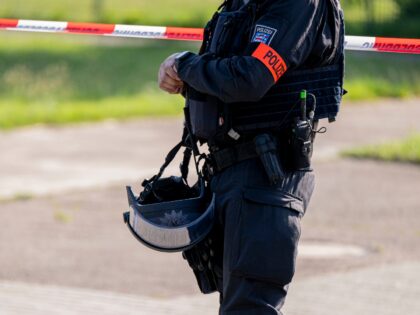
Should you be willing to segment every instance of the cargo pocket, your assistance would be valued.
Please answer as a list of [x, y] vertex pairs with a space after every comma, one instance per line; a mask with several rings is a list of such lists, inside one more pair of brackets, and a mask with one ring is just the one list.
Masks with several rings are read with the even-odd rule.
[[297, 253], [297, 247], [300, 235], [300, 219], [304, 211], [304, 205], [302, 200], [294, 195], [277, 188], [246, 188], [243, 193], [240, 224], [237, 242], [238, 249], [236, 258], [231, 265], [231, 271], [233, 275], [269, 282], [283, 286], [291, 282], [295, 269], [295, 261]]

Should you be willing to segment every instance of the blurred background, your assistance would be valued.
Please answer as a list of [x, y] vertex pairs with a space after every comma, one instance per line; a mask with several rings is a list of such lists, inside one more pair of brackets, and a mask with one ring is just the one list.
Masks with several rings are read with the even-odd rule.
[[[139, 179], [152, 175], [160, 165], [165, 153], [178, 141], [181, 131], [182, 97], [167, 95], [157, 89], [157, 69], [166, 56], [178, 51], [199, 49], [197, 43], [156, 40], [121, 39], [89, 36], [26, 33], [0, 31], [0, 220], [3, 224], [0, 234], [0, 314], [177, 314], [216, 314], [217, 296], [203, 297], [199, 295], [192, 274], [180, 256], [154, 253], [137, 244], [123, 225], [121, 213], [126, 207], [124, 184], [132, 184], [139, 190]], [[327, 126], [328, 133], [319, 137], [314, 162], [318, 178], [318, 187], [310, 210], [304, 220], [301, 252], [295, 284], [291, 289], [288, 314], [418, 314], [420, 290], [420, 122], [420, 56], [367, 52], [347, 52], [345, 88], [348, 90], [338, 122]], [[202, 27], [220, 4], [221, 0], [71, 0], [0, 0], [0, 18], [33, 19], [168, 26]], [[343, 0], [347, 35], [403, 37], [420, 38], [420, 0]]]
[[[156, 70], [162, 59], [172, 52], [189, 49], [196, 50], [198, 46], [184, 42], [150, 41], [90, 37], [10, 33], [1, 32], [0, 57], [0, 125], [2, 129], [42, 122], [57, 123], [98, 120], [109, 118], [130, 118], [134, 116], [173, 114], [180, 113], [180, 107], [171, 99], [156, 91]], [[169, 0], [150, 1], [142, 0], [81, 0], [65, 1], [41, 0], [37, 1], [19, 0], [3, 0], [0, 5], [0, 15], [5, 18], [38, 19], [65, 21], [92, 21], [108, 23], [202, 27], [221, 1], [215, 0], [196, 1], [190, 0], [173, 1]], [[373, 99], [383, 97], [405, 98], [420, 95], [420, 70], [417, 56], [356, 53], [348, 53], [346, 87], [351, 92], [346, 99], [352, 100]], [[347, 34], [404, 37], [420, 37], [419, 16], [419, 0], [348, 0], [342, 2], [345, 9], [347, 24]]]

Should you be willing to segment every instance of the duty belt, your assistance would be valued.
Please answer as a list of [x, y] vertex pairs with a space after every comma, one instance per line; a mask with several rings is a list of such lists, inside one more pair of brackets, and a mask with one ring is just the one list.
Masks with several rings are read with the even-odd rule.
[[303, 124], [305, 121], [298, 120], [297, 126], [293, 130], [293, 134], [288, 144], [284, 145], [280, 145], [281, 139], [275, 137], [269, 133], [263, 133], [258, 135], [251, 141], [244, 142], [231, 147], [218, 150], [210, 147], [210, 173], [219, 172], [233, 165], [246, 160], [258, 157], [261, 162], [270, 183], [274, 185], [284, 179], [286, 171], [303, 170], [309, 170], [313, 139], [312, 134], [313, 130], [313, 126], [306, 121], [307, 124]]
[[243, 161], [254, 158], [258, 157], [255, 146], [254, 141], [249, 141], [251, 142], [246, 142], [230, 147], [218, 150], [211, 150], [210, 156], [212, 164], [214, 171], [219, 172], [231, 166]]

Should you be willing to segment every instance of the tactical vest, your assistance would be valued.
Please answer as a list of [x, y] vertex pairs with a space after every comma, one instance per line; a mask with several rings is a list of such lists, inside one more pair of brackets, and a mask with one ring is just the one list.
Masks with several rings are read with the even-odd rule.
[[[247, 134], [255, 134], [261, 131], [285, 129], [299, 114], [299, 108], [298, 104], [300, 91], [304, 89], [315, 96], [316, 100], [309, 98], [308, 106], [315, 106], [315, 120], [327, 118], [331, 121], [334, 121], [339, 109], [343, 94], [344, 57], [343, 53], [344, 39], [343, 18], [341, 11], [335, 7], [339, 4], [334, 0], [328, 0], [332, 8], [336, 27], [335, 31], [336, 37], [334, 43], [335, 50], [331, 55], [325, 66], [312, 69], [297, 69], [287, 71], [260, 101], [255, 102], [225, 103], [215, 97], [201, 93], [189, 87], [187, 91], [187, 105], [189, 109], [192, 131], [201, 141], [212, 143], [219, 143], [238, 139]], [[216, 13], [205, 29], [205, 38], [199, 54], [209, 54], [220, 57], [227, 57], [235, 55], [242, 55], [249, 41], [249, 35], [254, 26], [258, 6], [267, 1], [251, 1], [236, 11], [224, 11]]]

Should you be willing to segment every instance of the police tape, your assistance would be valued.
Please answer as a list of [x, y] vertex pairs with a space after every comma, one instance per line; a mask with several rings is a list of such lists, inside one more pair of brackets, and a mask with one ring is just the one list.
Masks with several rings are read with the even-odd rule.
[[[65, 33], [76, 34], [84, 34], [132, 38], [159, 39], [201, 41], [203, 38], [203, 29], [199, 28], [166, 27], [156, 26], [129, 25], [115, 24], [82, 23], [76, 22], [64, 22], [29, 20], [5, 19], [0, 19], [0, 30], [35, 32]], [[345, 46], [346, 50], [370, 51], [400, 53], [415, 54], [420, 54], [420, 39], [398, 38], [372, 37], [356, 36], [345, 36]]]

